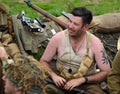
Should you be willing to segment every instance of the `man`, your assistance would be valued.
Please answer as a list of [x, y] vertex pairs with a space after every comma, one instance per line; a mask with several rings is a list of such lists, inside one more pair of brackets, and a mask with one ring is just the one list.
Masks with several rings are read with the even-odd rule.
[[[0, 90], [1, 94], [3, 93], [3, 87], [2, 74], [3, 76], [2, 69], [2, 64], [0, 60], [0, 86], [1, 84]], [[4, 47], [0, 46], [0, 58], [2, 57], [6, 57], [4, 58], [8, 59], [8, 55], [5, 50]]]
[[[15, 57], [14, 63], [9, 64], [9, 62], [3, 67], [4, 71], [4, 76], [2, 78], [5, 84], [4, 88], [5, 90], [4, 89], [5, 94], [43, 94], [42, 92], [42, 88], [43, 88], [45, 83], [44, 78], [45, 77], [46, 77], [44, 73], [45, 73], [44, 70], [38, 61], [37, 61], [30, 56], [24, 56], [20, 55]], [[5, 61], [3, 58], [2, 61], [4, 60]]]
[[7, 60], [8, 56], [8, 55], [5, 49], [3, 48], [5, 47], [0, 46], [0, 58], [3, 57], [5, 57]]
[[[100, 94], [104, 94], [104, 93], [100, 88], [98, 84], [99, 83], [106, 80], [107, 75], [110, 69], [109, 61], [108, 60], [103, 45], [99, 39], [87, 31], [89, 29], [89, 25], [92, 19], [92, 14], [89, 10], [84, 7], [77, 7], [79, 8], [74, 8], [71, 12], [71, 14], [68, 25], [68, 29], [65, 30], [58, 33], [54, 36], [53, 36], [48, 44], [44, 53], [40, 60], [41, 63], [45, 66], [46, 66], [46, 70], [47, 70], [55, 85], [59, 88], [69, 91], [73, 90], [74, 88], [79, 86], [80, 89], [83, 89], [93, 94]], [[58, 73], [52, 70], [49, 64], [52, 60], [54, 56], [57, 56], [57, 61], [56, 65], [58, 72]], [[99, 72], [96, 72], [96, 64], [100, 70]]]
[[114, 59], [112, 64], [112, 68], [108, 76], [107, 83], [108, 81], [107, 85], [108, 84], [109, 93], [112, 94], [120, 94], [120, 51], [119, 49]]

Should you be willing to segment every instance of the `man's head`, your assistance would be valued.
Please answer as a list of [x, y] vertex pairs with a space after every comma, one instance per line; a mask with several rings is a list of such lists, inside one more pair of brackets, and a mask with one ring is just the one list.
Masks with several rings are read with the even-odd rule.
[[85, 33], [85, 30], [86, 32], [89, 28], [89, 24], [91, 23], [92, 18], [92, 14], [89, 10], [84, 7], [76, 7], [78, 8], [74, 8], [71, 12], [71, 14], [68, 25], [69, 35], [75, 38], [77, 38], [78, 36], [78, 38]]
[[[23, 94], [40, 94], [41, 91], [41, 87], [42, 89], [44, 84], [45, 84], [44, 79], [46, 78], [44, 68], [43, 70], [43, 66], [41, 66], [39, 62], [34, 59], [30, 56], [31, 57], [21, 56], [23, 55], [16, 57], [14, 61], [14, 63], [5, 65], [4, 68], [4, 74], [3, 79], [5, 82], [5, 90], [6, 94], [13, 94], [11, 89], [12, 89], [15, 91], [13, 92], [18, 91], [16, 92], [21, 91], [22, 93]], [[13, 93], [15, 94], [17, 93]], [[12, 93], [9, 93], [10, 92]]]
[[84, 7], [76, 7], [78, 8], [74, 8], [71, 12], [71, 13], [73, 16], [77, 16], [82, 18], [82, 23], [83, 25], [88, 24], [90, 24], [92, 20], [93, 17], [91, 11], [87, 9]]
[[17, 88], [6, 76], [3, 76], [2, 78], [5, 83], [5, 85], [4, 90], [5, 94], [13, 94], [14, 91], [14, 94], [17, 94], [19, 91], [19, 94], [22, 94], [22, 91]]

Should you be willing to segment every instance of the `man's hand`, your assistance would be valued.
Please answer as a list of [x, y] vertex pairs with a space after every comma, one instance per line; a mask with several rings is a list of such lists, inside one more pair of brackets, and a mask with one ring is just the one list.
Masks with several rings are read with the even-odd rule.
[[57, 75], [53, 75], [55, 76], [52, 76], [52, 79], [56, 85], [57, 86], [61, 88], [63, 88], [66, 82], [67, 81], [63, 78]]
[[71, 91], [72, 89], [78, 86], [79, 86], [85, 82], [85, 78], [83, 77], [79, 78], [70, 80], [64, 85], [64, 89], [67, 90]]

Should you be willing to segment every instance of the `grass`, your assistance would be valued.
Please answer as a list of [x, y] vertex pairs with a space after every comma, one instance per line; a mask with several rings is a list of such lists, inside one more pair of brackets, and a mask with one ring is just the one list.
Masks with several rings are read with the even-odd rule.
[[[63, 11], [70, 12], [70, 11], [73, 7], [84, 6], [90, 9], [93, 13], [93, 15], [99, 15], [111, 12], [120, 12], [120, 0], [44, 0], [44, 3], [43, 0], [31, 0], [31, 3], [37, 6], [54, 15], [57, 16], [61, 15], [62, 10]], [[31, 18], [33, 18], [41, 16], [41, 14], [40, 14], [31, 8], [27, 6], [28, 5], [24, 2], [19, 2], [19, 0], [0, 0], [0, 3], [4, 3], [8, 8], [8, 14], [9, 16], [15, 14], [19, 14], [22, 12], [20, 11], [25, 11], [26, 15], [30, 17]]]

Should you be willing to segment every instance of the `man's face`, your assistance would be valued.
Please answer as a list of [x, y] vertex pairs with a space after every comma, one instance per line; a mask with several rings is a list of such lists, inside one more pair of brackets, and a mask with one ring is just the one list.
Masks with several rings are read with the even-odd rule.
[[70, 20], [69, 24], [68, 22], [68, 27], [69, 35], [75, 37], [80, 36], [83, 31], [84, 33], [84, 28], [82, 22], [82, 18], [80, 17], [75, 16], [71, 15]]
[[4, 90], [5, 94], [15, 94], [16, 87], [11, 83], [7, 77], [3, 76], [2, 78], [5, 84], [4, 86]]

